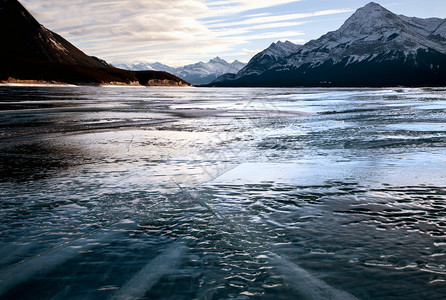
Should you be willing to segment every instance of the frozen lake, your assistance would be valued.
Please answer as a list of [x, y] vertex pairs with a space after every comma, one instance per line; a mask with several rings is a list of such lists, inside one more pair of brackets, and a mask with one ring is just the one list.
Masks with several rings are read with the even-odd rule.
[[0, 86], [0, 299], [395, 299], [445, 299], [446, 286], [446, 89], [226, 89], [192, 88]]

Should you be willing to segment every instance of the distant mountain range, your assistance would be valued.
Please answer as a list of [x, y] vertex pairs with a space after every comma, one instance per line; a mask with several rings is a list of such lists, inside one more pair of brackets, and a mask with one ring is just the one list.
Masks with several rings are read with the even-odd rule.
[[371, 2], [358, 10], [336, 31], [329, 32], [318, 39], [310, 41], [304, 45], [296, 45], [288, 41], [274, 43], [268, 48], [254, 56], [245, 67], [236, 74], [224, 74], [209, 85], [214, 86], [270, 86], [279, 87], [306, 86], [371, 87], [394, 86], [446, 86], [446, 19], [434, 18], [423, 19], [395, 14], [375, 3]]
[[29, 81], [86, 84], [110, 84], [175, 85], [188, 85], [185, 81], [165, 72], [148, 71], [144, 72], [134, 72], [115, 68], [99, 58], [88, 56], [59, 35], [47, 29], [38, 23], [32, 15], [16, 0], [0, 0], [0, 36], [1, 40], [0, 53], [0, 82], [12, 82]]
[[237, 61], [229, 63], [223, 59], [217, 57], [206, 62], [200, 62], [193, 64], [182, 66], [184, 67], [174, 68], [157, 62], [152, 64], [148, 63], [142, 63], [127, 65], [129, 64], [117, 64], [114, 66], [124, 69], [137, 71], [148, 70], [163, 71], [171, 73], [194, 85], [199, 85], [208, 84], [220, 76], [227, 73], [234, 74], [241, 70], [247, 64]]

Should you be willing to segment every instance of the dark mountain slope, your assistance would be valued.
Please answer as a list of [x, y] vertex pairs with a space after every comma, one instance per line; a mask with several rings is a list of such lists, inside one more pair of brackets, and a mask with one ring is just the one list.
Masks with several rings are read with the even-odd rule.
[[157, 79], [160, 83], [166, 80], [173, 84], [186, 84], [180, 79], [165, 72], [134, 72], [118, 69], [109, 65], [104, 61], [95, 57], [90, 57], [60, 36], [40, 25], [34, 17], [16, 0], [1, 0], [0, 5], [0, 38], [2, 42], [0, 49], [0, 80], [6, 81], [10, 78], [22, 80], [50, 81], [72, 83], [98, 84], [105, 83], [121, 83], [125, 84], [136, 83], [140, 81], [144, 82], [146, 75], [150, 73], [150, 77]]
[[2, 59], [4, 56], [12, 58], [21, 59], [25, 58], [29, 60], [44, 61], [54, 63], [69, 64], [93, 67], [104, 67], [101, 63], [93, 58], [88, 56], [56, 33], [54, 33], [38, 23], [34, 18], [18, 1], [12, 0], [0, 1], [0, 32], [2, 39], [2, 46], [0, 51]]

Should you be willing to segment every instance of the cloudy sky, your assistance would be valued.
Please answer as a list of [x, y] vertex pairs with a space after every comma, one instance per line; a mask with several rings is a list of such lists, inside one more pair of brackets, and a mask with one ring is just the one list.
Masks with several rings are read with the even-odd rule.
[[[236, 59], [247, 62], [253, 55], [269, 46], [272, 42], [289, 40], [295, 43], [304, 43], [320, 36], [328, 31], [336, 30], [356, 9], [367, 4], [370, 0], [200, 0], [72, 0], [68, 1], [52, 0], [19, 0], [23, 5], [46, 27], [60, 34], [88, 54], [97, 56], [113, 63], [159, 62], [174, 66], [208, 60], [216, 56], [232, 61]], [[410, 16], [446, 18], [446, 0], [381, 0], [376, 1], [393, 12]]]

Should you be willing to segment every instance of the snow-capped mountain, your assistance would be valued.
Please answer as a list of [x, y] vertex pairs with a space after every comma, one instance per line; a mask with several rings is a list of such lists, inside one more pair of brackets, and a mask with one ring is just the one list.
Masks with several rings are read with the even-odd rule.
[[289, 42], [272, 44], [270, 47], [256, 55], [237, 75], [218, 78], [212, 85], [221, 86], [343, 86], [446, 85], [446, 19], [435, 18], [423, 19], [397, 15], [377, 4], [372, 2], [357, 10], [338, 30], [330, 32], [301, 46]]
[[240, 62], [236, 60], [232, 63], [228, 63], [228, 62], [218, 57], [215, 58], [206, 63], [200, 62], [195, 64], [187, 65], [183, 67], [178, 68], [174, 74], [183, 79], [193, 84], [206, 84], [211, 82], [221, 75], [228, 73], [236, 73], [242, 69], [246, 64]]
[[207, 84], [211, 82], [221, 75], [228, 73], [234, 74], [241, 70], [246, 64], [236, 61], [229, 63], [223, 59], [217, 57], [207, 62], [200, 62], [177, 68], [170, 67], [166, 65], [157, 62], [152, 64], [142, 63], [130, 65], [124, 64], [116, 64], [117, 67], [129, 70], [148, 70], [165, 71], [173, 74], [192, 84], [198, 85]]
[[148, 70], [161, 71], [172, 73], [176, 71], [176, 68], [171, 67], [167, 65], [157, 62], [155, 63], [146, 63], [126, 64], [116, 64], [115, 67], [121, 68], [126, 70], [139, 71], [144, 71]]
[[258, 75], [262, 73], [268, 69], [284, 57], [288, 56], [293, 53], [297, 52], [302, 46], [294, 44], [289, 41], [283, 42], [279, 41], [276, 43], [272, 43], [268, 48], [257, 54], [251, 59], [246, 67], [240, 71], [240, 73], [236, 76]]

